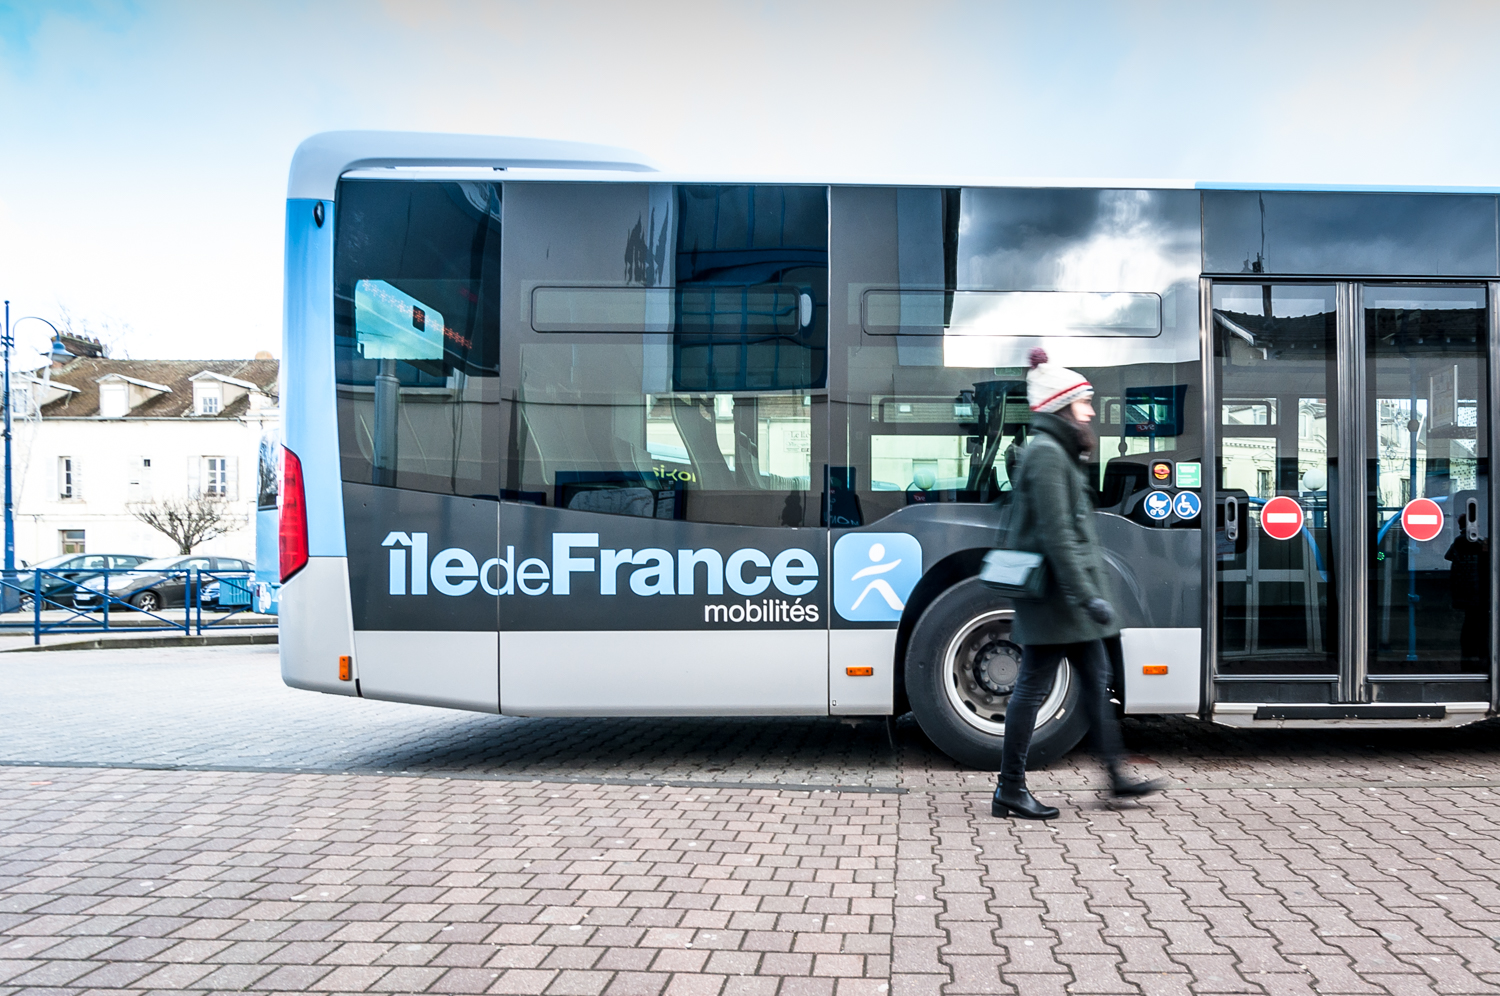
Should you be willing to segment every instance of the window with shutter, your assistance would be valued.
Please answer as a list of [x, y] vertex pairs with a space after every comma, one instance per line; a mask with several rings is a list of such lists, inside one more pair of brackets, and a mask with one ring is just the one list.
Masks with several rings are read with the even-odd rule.
[[228, 470], [229, 458], [219, 456], [205, 457], [205, 475], [203, 485], [204, 494], [222, 498], [229, 498], [229, 474]]
[[151, 496], [150, 463], [150, 458], [136, 456], [131, 458], [129, 465], [128, 490], [128, 501], [149, 501]]

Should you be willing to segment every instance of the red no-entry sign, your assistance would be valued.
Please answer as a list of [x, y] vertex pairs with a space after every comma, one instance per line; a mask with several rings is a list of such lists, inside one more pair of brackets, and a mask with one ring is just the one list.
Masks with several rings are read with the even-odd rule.
[[1402, 528], [1412, 540], [1425, 542], [1434, 539], [1443, 529], [1443, 514], [1440, 506], [1432, 500], [1425, 498], [1417, 498], [1408, 503], [1403, 510], [1401, 516]]
[[1266, 534], [1275, 540], [1288, 540], [1297, 535], [1303, 527], [1304, 517], [1303, 511], [1296, 501], [1287, 496], [1279, 496], [1271, 499], [1263, 506], [1260, 519], [1261, 525]]

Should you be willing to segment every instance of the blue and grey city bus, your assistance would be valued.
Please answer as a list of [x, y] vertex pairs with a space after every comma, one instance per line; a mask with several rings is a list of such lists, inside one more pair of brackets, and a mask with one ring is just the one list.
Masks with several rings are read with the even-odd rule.
[[[910, 710], [931, 740], [962, 764], [995, 768], [1018, 662], [1009, 606], [976, 579], [1008, 511], [1009, 479], [1027, 439], [1026, 356], [1037, 345], [1094, 383], [1099, 444], [1088, 468], [1124, 631], [1112, 648], [1116, 692], [1125, 714], [1184, 714], [1238, 727], [1457, 726], [1495, 714], [1497, 692], [1490, 466], [1500, 260], [1496, 191], [1320, 190], [1181, 183], [1085, 185], [817, 182], [671, 176], [629, 151], [568, 143], [472, 136], [346, 132], [311, 137], [293, 158], [286, 217], [285, 444], [280, 540], [282, 676], [296, 688], [521, 716], [901, 715]], [[1076, 681], [1064, 667], [1039, 717], [1035, 753], [1058, 757], [1085, 734]]]
[[280, 575], [279, 566], [279, 497], [283, 448], [279, 426], [264, 429], [259, 445], [257, 465], [257, 497], [255, 521], [256, 567], [251, 592], [251, 605], [257, 613], [277, 615], [279, 606]]

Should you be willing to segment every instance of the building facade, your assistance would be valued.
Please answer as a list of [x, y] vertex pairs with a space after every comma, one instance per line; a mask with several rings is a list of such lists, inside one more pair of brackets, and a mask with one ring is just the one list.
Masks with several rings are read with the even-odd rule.
[[[196, 546], [195, 551], [254, 559], [259, 447], [264, 433], [277, 427], [277, 362], [267, 357], [250, 360], [115, 360], [102, 355], [70, 355], [59, 350], [52, 368], [12, 377], [13, 475], [17, 561], [35, 563], [63, 553], [90, 552], [166, 556], [178, 553], [175, 542], [138, 519], [132, 511], [162, 500], [203, 494], [223, 501], [230, 532]], [[72, 351], [101, 354], [86, 342], [64, 340]]]

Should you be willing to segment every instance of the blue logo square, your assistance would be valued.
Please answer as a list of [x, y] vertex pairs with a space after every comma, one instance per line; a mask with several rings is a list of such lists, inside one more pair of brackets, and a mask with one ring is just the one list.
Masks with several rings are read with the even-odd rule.
[[914, 536], [904, 533], [870, 533], [847, 533], [835, 543], [833, 555], [833, 602], [838, 615], [849, 621], [872, 622], [899, 621], [907, 600], [922, 575], [922, 547]]

